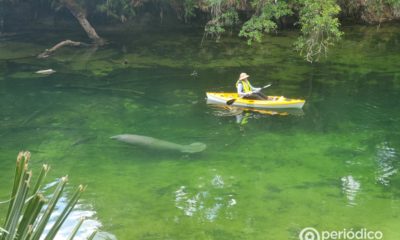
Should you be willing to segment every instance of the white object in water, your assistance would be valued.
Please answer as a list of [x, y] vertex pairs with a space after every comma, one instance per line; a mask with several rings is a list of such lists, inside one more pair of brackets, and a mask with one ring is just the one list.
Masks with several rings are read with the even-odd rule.
[[38, 74], [42, 74], [47, 75], [57, 72], [55, 70], [51, 69], [45, 69], [47, 70], [41, 70], [35, 72]]

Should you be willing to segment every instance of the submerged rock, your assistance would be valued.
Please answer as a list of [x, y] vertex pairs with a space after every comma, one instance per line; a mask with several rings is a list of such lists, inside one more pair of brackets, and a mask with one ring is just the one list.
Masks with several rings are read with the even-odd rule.
[[38, 74], [49, 75], [55, 73], [56, 71], [52, 69], [47, 69], [45, 70], [41, 70], [34, 72]]

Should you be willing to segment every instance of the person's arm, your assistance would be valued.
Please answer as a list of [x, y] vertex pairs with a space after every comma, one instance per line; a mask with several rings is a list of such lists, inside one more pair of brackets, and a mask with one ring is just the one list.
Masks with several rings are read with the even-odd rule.
[[252, 92], [258, 92], [263, 88], [259, 88], [252, 86], [250, 82], [249, 83], [249, 84], [251, 88]]

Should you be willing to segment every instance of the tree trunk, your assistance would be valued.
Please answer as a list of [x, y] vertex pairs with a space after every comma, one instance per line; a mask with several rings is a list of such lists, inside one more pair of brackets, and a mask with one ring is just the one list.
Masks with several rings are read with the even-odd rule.
[[62, 0], [62, 3], [71, 13], [79, 22], [82, 27], [85, 31], [90, 39], [92, 39], [95, 44], [100, 45], [104, 45], [105, 43], [104, 39], [98, 36], [98, 35], [95, 30], [89, 22], [86, 17], [86, 14], [84, 10], [77, 4], [75, 0]]
[[[68, 9], [71, 13], [79, 22], [82, 27], [87, 34], [89, 38], [93, 41], [94, 51], [98, 48], [97, 47], [105, 44], [105, 41], [100, 37], [98, 35], [95, 30], [89, 22], [86, 17], [86, 13], [76, 2], [76, 0], [61, 0], [62, 5]], [[65, 46], [90, 46], [90, 44], [68, 40], [66, 40], [57, 44], [53, 47], [51, 49], [47, 49], [42, 53], [38, 55], [38, 58], [47, 58], [57, 50]]]

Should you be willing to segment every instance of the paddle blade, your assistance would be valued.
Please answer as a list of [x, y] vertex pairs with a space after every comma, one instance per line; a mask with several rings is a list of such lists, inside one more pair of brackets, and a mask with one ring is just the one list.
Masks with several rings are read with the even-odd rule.
[[262, 89], [270, 87], [272, 84], [269, 84], [264, 86], [263, 85]]
[[227, 101], [226, 104], [228, 105], [232, 105], [237, 99], [231, 99]]

